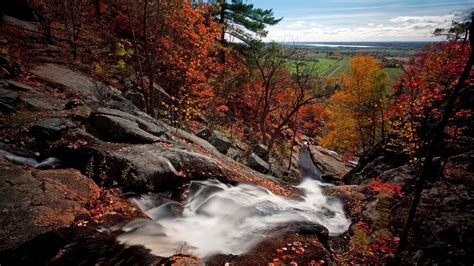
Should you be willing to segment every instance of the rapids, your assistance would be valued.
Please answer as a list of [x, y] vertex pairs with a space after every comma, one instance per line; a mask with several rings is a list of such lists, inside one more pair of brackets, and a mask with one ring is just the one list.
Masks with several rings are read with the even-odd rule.
[[350, 221], [344, 214], [342, 202], [335, 198], [326, 197], [322, 191], [322, 183], [308, 178], [296, 187], [301, 190], [303, 195], [302, 201], [276, 195], [264, 188], [248, 184], [240, 184], [236, 186], [227, 185], [215, 180], [197, 181], [191, 182], [189, 196], [182, 204], [182, 213], [175, 214], [174, 208], [177, 203], [168, 203], [157, 206], [153, 199], [153, 195], [146, 195], [133, 200], [134, 204], [153, 220], [140, 219], [132, 221], [121, 229], [125, 232], [118, 236], [118, 242], [127, 245], [142, 245], [151, 250], [153, 254], [165, 257], [173, 255], [184, 251], [205, 258], [215, 254], [243, 254], [268, 235], [272, 228], [290, 223], [303, 221], [322, 225], [329, 230], [330, 235], [336, 235], [344, 232], [350, 227]]

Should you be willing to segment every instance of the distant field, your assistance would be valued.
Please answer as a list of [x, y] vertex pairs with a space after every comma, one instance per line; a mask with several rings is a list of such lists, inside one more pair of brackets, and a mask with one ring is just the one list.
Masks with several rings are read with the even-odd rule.
[[395, 82], [398, 78], [399, 77], [403, 74], [403, 70], [400, 68], [385, 68], [384, 70], [388, 77], [391, 83]]
[[[314, 66], [317, 73], [320, 74], [324, 73], [326, 71], [333, 66], [337, 64], [338, 60], [321, 57], [321, 58], [316, 59], [319, 61], [305, 61], [306, 64]], [[290, 71], [294, 73], [296, 71], [295, 64], [294, 66], [295, 61], [290, 59], [289, 63]]]
[[[343, 58], [338, 60], [336, 59], [330, 59], [323, 57], [316, 59], [319, 61], [306, 61], [307, 64], [312, 64], [315, 68], [317, 73], [322, 76], [331, 77], [339, 77], [341, 73], [345, 73], [349, 75], [351, 74], [350, 65], [350, 58], [345, 56]], [[402, 69], [398, 68], [385, 68], [384, 70], [387, 75], [389, 80], [391, 83], [395, 82], [398, 77], [403, 73]], [[290, 71], [296, 72], [294, 64], [295, 60], [290, 60], [289, 63]]]

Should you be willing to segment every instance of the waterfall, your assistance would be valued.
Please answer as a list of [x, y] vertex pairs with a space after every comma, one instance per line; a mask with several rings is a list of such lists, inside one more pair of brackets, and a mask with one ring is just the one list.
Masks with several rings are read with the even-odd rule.
[[[342, 202], [335, 198], [329, 198], [324, 195], [319, 181], [306, 178], [297, 188], [301, 190], [303, 195], [301, 200], [287, 198], [275, 194], [264, 188], [250, 184], [228, 185], [215, 180], [197, 181], [191, 181], [189, 196], [182, 204], [176, 203], [156, 204], [153, 195], [146, 195], [133, 200], [134, 204], [153, 220], [138, 219], [129, 223], [121, 229], [125, 232], [118, 236], [118, 242], [127, 245], [143, 245], [156, 255], [166, 257], [179, 253], [184, 249], [190, 253], [204, 258], [217, 254], [242, 254], [246, 252], [270, 233], [272, 228], [283, 225], [296, 222], [306, 222], [323, 225], [329, 230], [330, 235], [338, 235], [349, 229], [350, 221], [344, 214]], [[180, 205], [182, 212], [172, 211], [176, 204]]]

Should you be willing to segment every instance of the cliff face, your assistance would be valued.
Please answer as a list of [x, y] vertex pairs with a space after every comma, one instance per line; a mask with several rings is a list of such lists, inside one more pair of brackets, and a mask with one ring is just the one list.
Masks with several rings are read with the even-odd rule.
[[[474, 217], [474, 209], [471, 203], [474, 196], [473, 190], [474, 180], [474, 153], [471, 147], [467, 146], [458, 149], [440, 148], [445, 155], [436, 158], [436, 168], [432, 170], [432, 176], [425, 185], [413, 228], [409, 236], [410, 245], [407, 251], [402, 254], [402, 262], [408, 264], [418, 263], [427, 264], [468, 264], [473, 261], [473, 239], [474, 225], [472, 221]], [[368, 183], [370, 179], [379, 177], [381, 181], [396, 184], [400, 187], [404, 195], [387, 210], [387, 224], [395, 233], [400, 234], [405, 222], [413, 193], [417, 170], [416, 162], [410, 162], [403, 154], [399, 154], [379, 148], [375, 148], [368, 153], [360, 160], [360, 164], [343, 178], [347, 184], [359, 186]], [[366, 208], [371, 205], [367, 202]]]

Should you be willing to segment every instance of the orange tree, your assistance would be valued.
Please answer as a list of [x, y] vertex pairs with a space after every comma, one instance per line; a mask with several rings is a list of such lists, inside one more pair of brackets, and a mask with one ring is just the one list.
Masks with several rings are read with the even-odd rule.
[[[193, 1], [178, 0], [130, 1], [120, 1], [123, 10], [122, 15], [117, 17], [117, 30], [132, 40], [136, 59], [134, 64], [140, 85], [147, 102], [147, 111], [156, 113], [156, 109], [162, 108], [174, 120], [182, 120], [198, 113], [201, 108], [208, 104], [213, 95], [213, 90], [208, 81], [223, 68], [216, 60], [216, 53], [219, 49], [218, 38], [222, 27], [214, 20], [209, 11], [210, 5]], [[156, 84], [160, 86], [171, 96], [171, 100], [167, 102], [157, 102], [152, 96]]]
[[366, 150], [374, 145], [379, 141], [384, 138], [385, 130], [386, 115], [384, 111], [388, 104], [390, 91], [389, 90], [387, 77], [383, 70], [382, 64], [373, 57], [365, 55], [357, 55], [351, 61], [351, 66], [352, 76], [342, 75], [340, 76], [341, 89], [339, 90], [330, 97], [328, 106], [329, 120], [327, 124], [329, 130], [322, 140], [323, 145], [332, 148], [348, 151]]

